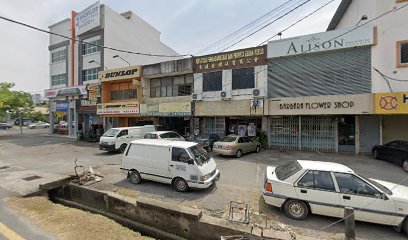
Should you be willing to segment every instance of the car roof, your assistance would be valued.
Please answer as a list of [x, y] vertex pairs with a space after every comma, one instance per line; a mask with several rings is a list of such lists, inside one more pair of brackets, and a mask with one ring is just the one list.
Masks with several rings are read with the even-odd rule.
[[146, 125], [142, 126], [138, 126], [126, 127], [120, 127], [110, 128], [113, 129], [121, 130], [126, 129], [135, 129], [149, 127], [155, 127], [152, 125]]
[[149, 134], [147, 133], [152, 134], [157, 134], [172, 133], [177, 133], [173, 131], [151, 131], [153, 132], [148, 132], [145, 134]]
[[157, 146], [173, 147], [188, 148], [196, 145], [198, 144], [194, 142], [182, 141], [173, 141], [157, 139], [139, 139], [137, 140], [131, 141], [131, 144], [133, 144], [150, 145]]
[[354, 173], [354, 171], [348, 167], [342, 164], [330, 162], [319, 161], [301, 160], [297, 160], [303, 169], [311, 170], [324, 171], [340, 172], [345, 173]]

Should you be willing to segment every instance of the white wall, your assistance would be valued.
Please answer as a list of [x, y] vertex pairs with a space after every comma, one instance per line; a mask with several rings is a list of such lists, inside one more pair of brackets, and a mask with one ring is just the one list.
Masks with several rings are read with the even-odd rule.
[[[408, 40], [408, 12], [405, 8], [396, 12], [393, 12], [373, 22], [373, 26], [377, 26], [377, 39], [378, 44], [372, 47], [372, 67], [376, 68], [386, 75], [393, 78], [398, 79], [408, 80], [408, 67], [398, 68], [396, 61], [396, 41]], [[338, 25], [336, 29], [354, 27], [359, 20], [363, 15], [367, 15], [368, 20], [372, 19], [395, 7], [399, 7], [407, 3], [398, 3], [394, 0], [390, 0], [386, 1], [382, 0], [353, 0], [344, 16]], [[373, 70], [372, 71], [372, 92], [390, 92], [390, 89], [382, 76]], [[390, 80], [389, 79], [392, 91], [399, 92], [408, 91], [408, 82], [399, 82]]]
[[[260, 90], [263, 96], [267, 96], [267, 65], [258, 66], [254, 67], [255, 81], [255, 88], [247, 89], [232, 90], [232, 70], [223, 70], [222, 89], [222, 91], [226, 91], [231, 93], [231, 100], [253, 99], [253, 90], [256, 88]], [[203, 92], [203, 73], [194, 73], [194, 93], [202, 94], [203, 101], [218, 101], [222, 100], [221, 95], [221, 91]]]
[[[49, 29], [51, 32], [60, 34], [64, 36], [71, 37], [71, 30], [70, 32], [71, 26], [71, 22], [69, 18], [67, 19], [65, 19], [55, 24], [50, 26]], [[64, 38], [54, 35], [50, 35], [50, 40], [49, 45], [53, 45], [67, 40], [68, 39]]]
[[[177, 55], [179, 54], [160, 41], [160, 33], [156, 29], [139, 17], [134, 14], [128, 19], [117, 13], [105, 5], [104, 16], [105, 25], [104, 26], [104, 42], [106, 46], [137, 52], [168, 55]], [[140, 55], [129, 54], [105, 49], [105, 66], [110, 69], [127, 66], [127, 63], [118, 58], [114, 59], [111, 57], [118, 54], [132, 65], [142, 65], [177, 59], [182, 57], [173, 58], [163, 57], [151, 57]]]

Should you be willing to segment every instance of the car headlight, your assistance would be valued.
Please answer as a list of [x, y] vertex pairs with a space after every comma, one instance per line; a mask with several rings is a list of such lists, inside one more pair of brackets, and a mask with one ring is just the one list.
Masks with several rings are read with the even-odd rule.
[[112, 142], [109, 142], [106, 144], [110, 145], [114, 145], [116, 143]]
[[209, 179], [211, 177], [211, 173], [208, 174], [204, 176], [201, 176], [200, 179], [201, 181], [205, 181]]

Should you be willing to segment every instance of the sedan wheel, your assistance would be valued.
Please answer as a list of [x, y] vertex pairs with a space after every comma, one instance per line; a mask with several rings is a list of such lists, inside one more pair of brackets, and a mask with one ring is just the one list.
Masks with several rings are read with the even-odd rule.
[[374, 159], [379, 159], [379, 154], [377, 149], [376, 148], [373, 152], [373, 155]]
[[297, 220], [301, 220], [305, 219], [308, 215], [309, 214], [309, 210], [307, 206], [304, 202], [297, 200], [289, 200], [285, 203], [284, 208], [285, 212], [287, 216], [293, 219]]
[[260, 146], [257, 146], [256, 149], [256, 153], [259, 153], [261, 150]]
[[237, 158], [240, 158], [242, 155], [242, 151], [241, 150], [237, 150], [236, 155]]
[[402, 167], [404, 171], [408, 172], [408, 160], [404, 160], [402, 164]]

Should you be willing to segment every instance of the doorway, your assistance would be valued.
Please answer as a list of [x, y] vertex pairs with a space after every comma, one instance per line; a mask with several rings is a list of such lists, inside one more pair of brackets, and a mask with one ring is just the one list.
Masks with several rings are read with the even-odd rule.
[[355, 116], [340, 116], [338, 122], [338, 142], [339, 152], [355, 152]]

